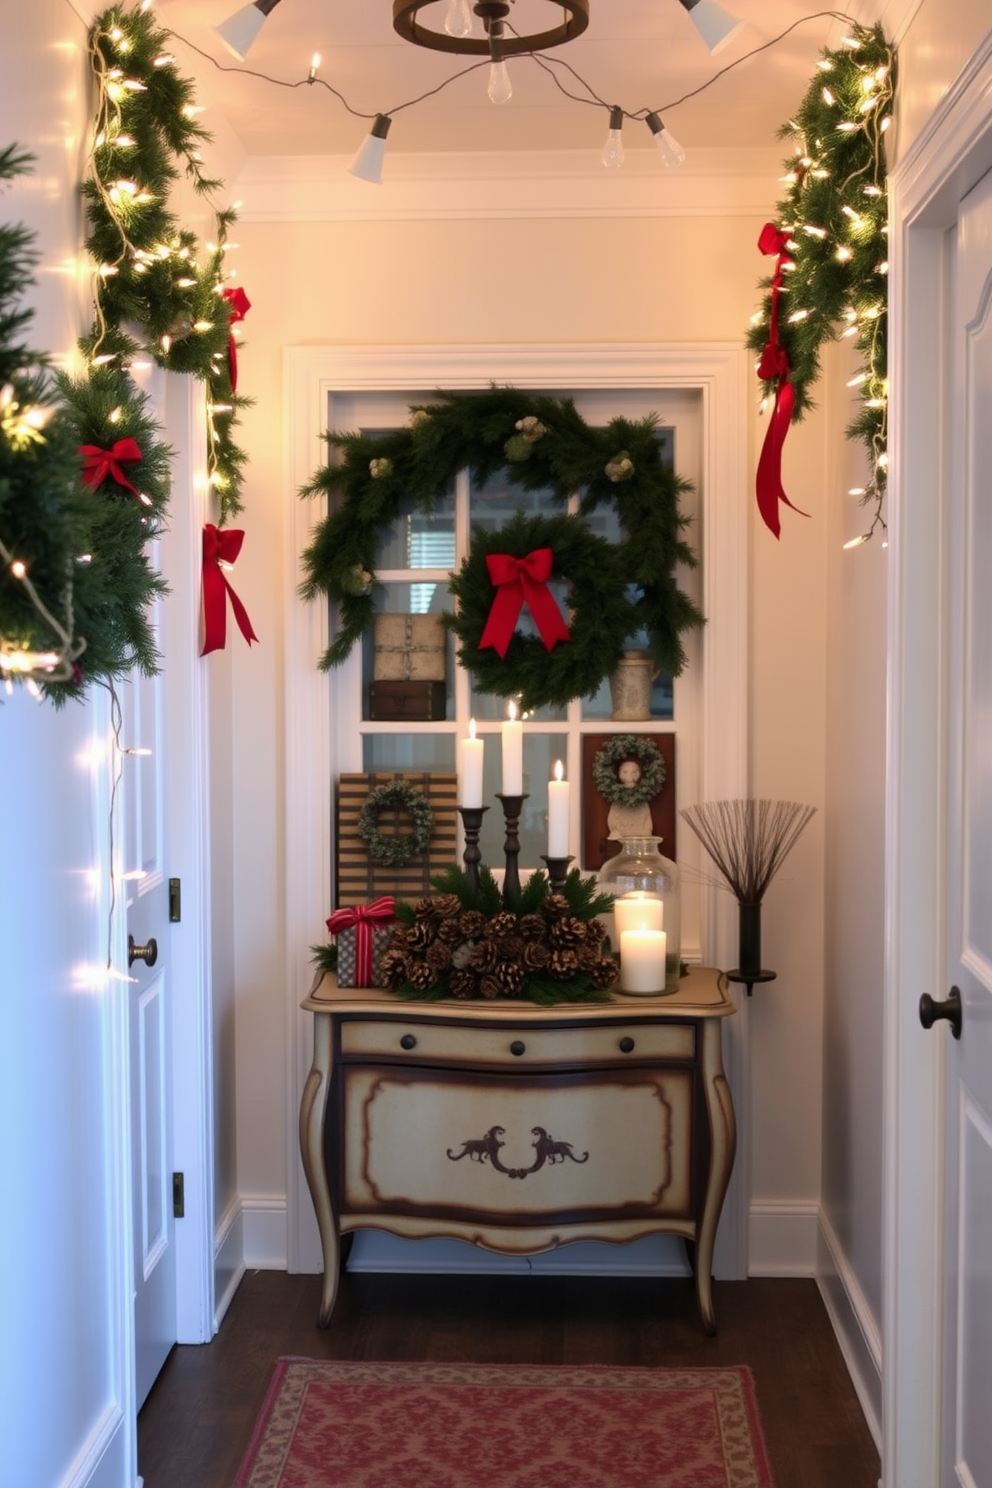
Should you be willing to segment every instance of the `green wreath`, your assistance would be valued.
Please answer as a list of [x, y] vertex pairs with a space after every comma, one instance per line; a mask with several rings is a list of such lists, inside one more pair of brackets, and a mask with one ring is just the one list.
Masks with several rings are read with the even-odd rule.
[[[366, 844], [371, 858], [392, 867], [403, 867], [413, 858], [423, 852], [431, 837], [434, 826], [434, 815], [427, 799], [422, 792], [408, 782], [395, 781], [373, 789], [369, 794], [359, 813], [357, 827], [359, 835]], [[405, 834], [385, 835], [379, 829], [379, 812], [385, 808], [399, 808], [408, 812], [413, 822], [413, 830]]]
[[[606, 742], [594, 756], [592, 771], [595, 785], [600, 794], [611, 804], [633, 806], [649, 803], [660, 792], [665, 783], [666, 771], [664, 758], [651, 740], [635, 735], [619, 735]], [[638, 779], [631, 783], [621, 782], [618, 769], [627, 761], [635, 761], [640, 771]]]
[[[562, 703], [594, 691], [632, 635], [645, 630], [656, 668], [678, 676], [687, 662], [681, 633], [704, 622], [702, 614], [675, 582], [676, 565], [696, 566], [697, 559], [684, 534], [689, 520], [679, 512], [679, 498], [692, 488], [667, 466], [656, 436], [657, 419], [613, 420], [605, 430], [588, 427], [571, 400], [526, 393], [513, 388], [493, 388], [485, 392], [439, 394], [435, 403], [414, 409], [408, 427], [376, 438], [354, 433], [326, 434], [333, 457], [299, 494], [328, 497], [329, 513], [316, 527], [302, 560], [305, 576], [299, 592], [306, 601], [325, 595], [336, 605], [336, 635], [319, 663], [325, 671], [343, 662], [371, 625], [376, 612], [375, 569], [381, 541], [409, 505], [428, 514], [449, 491], [457, 472], [469, 467], [476, 489], [499, 471], [517, 489], [548, 493], [564, 514], [572, 497], [580, 497], [579, 518], [563, 531], [568, 552], [556, 550], [556, 571], [572, 583], [571, 600], [592, 623], [594, 607], [581, 592], [587, 578], [582, 553], [573, 548], [584, 518], [601, 505], [612, 508], [625, 537], [613, 546], [609, 568], [616, 584], [611, 604], [598, 617], [598, 640], [579, 641], [583, 667], [541, 649], [533, 664], [520, 668], [516, 637], [505, 662], [475, 670], [477, 686], [505, 697], [519, 689], [520, 681], [533, 684], [532, 698]], [[540, 687], [537, 663], [555, 673], [550, 692]], [[594, 654], [607, 658], [591, 665]]]
[[[543, 706], [565, 706], [573, 697], [592, 696], [620, 660], [626, 640], [637, 625], [633, 604], [628, 597], [616, 547], [592, 532], [586, 522], [578, 516], [530, 517], [518, 512], [502, 529], [475, 531], [470, 552], [448, 585], [459, 606], [456, 614], [444, 614], [444, 622], [459, 639], [458, 660], [473, 673], [478, 691], [518, 699], [524, 712]], [[567, 625], [572, 639], [556, 643], [550, 653], [539, 635], [526, 636], [515, 630], [504, 658], [492, 647], [479, 648], [497, 591], [488, 575], [487, 556], [506, 552], [520, 559], [539, 547], [553, 550], [553, 578], [569, 582]]]

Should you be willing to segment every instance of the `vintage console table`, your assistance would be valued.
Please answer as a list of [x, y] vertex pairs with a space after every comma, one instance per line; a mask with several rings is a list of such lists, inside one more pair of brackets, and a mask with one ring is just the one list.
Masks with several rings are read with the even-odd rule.
[[683, 1236], [694, 1267], [699, 1308], [706, 1333], [716, 1332], [710, 1281], [714, 1238], [735, 1152], [735, 1115], [721, 1055], [721, 1019], [735, 1011], [724, 976], [713, 969], [695, 968], [669, 996], [615, 996], [611, 1003], [540, 1008], [521, 1002], [404, 1003], [386, 991], [340, 989], [333, 975], [324, 975], [301, 1006], [314, 1014], [314, 1056], [300, 1111], [300, 1146], [322, 1240], [324, 1276], [318, 1325], [328, 1326], [338, 1286], [341, 1234], [367, 1227], [408, 1238], [455, 1237], [507, 1255], [534, 1253], [576, 1240], [624, 1242], [657, 1232]]

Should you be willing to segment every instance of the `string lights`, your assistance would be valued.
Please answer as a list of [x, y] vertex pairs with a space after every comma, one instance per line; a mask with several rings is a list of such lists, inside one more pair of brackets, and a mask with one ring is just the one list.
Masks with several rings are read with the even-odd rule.
[[[887, 440], [887, 189], [884, 139], [891, 122], [896, 76], [895, 54], [880, 28], [854, 27], [837, 50], [825, 50], [799, 109], [779, 133], [793, 144], [781, 181], [788, 188], [778, 207], [778, 227], [786, 236], [787, 274], [780, 288], [788, 307], [779, 324], [778, 337], [787, 355], [794, 398], [793, 422], [812, 408], [812, 388], [820, 373], [820, 348], [831, 339], [853, 340], [863, 364], [847, 384], [860, 400], [860, 408], [845, 433], [865, 445], [868, 468], [866, 483], [848, 491], [870, 510], [867, 530], [844, 545], [850, 549], [865, 543], [878, 530], [885, 534], [884, 507], [888, 465]], [[769, 277], [762, 310], [753, 317], [746, 344], [759, 356], [767, 343], [772, 315], [772, 282]], [[777, 392], [775, 381], [763, 382], [763, 398], [771, 401]]]

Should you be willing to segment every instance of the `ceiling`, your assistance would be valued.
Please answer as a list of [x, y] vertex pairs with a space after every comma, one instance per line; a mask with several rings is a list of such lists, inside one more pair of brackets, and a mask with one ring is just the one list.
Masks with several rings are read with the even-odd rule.
[[[393, 115], [388, 152], [600, 150], [609, 124], [605, 108], [569, 100], [534, 58], [509, 59], [514, 95], [506, 105], [493, 106], [486, 95], [487, 65], [451, 83], [437, 95], [405, 110], [400, 105], [438, 86], [475, 59], [452, 57], [407, 43], [393, 32], [391, 0], [282, 0], [269, 15], [245, 63], [235, 62], [211, 28], [238, 8], [238, 0], [158, 0], [162, 23], [207, 57], [192, 55], [202, 100], [222, 114], [249, 156], [353, 154], [377, 111]], [[815, 10], [809, 0], [725, 0], [746, 25], [714, 59], [678, 0], [590, 0], [590, 25], [582, 37], [544, 55], [571, 65], [606, 105], [655, 110], [685, 148], [768, 147], [805, 90], [823, 45], [837, 45], [845, 27], [825, 12], [758, 55], [739, 61]], [[545, 0], [515, 0], [512, 21], [518, 31], [545, 29], [560, 13]], [[651, 137], [643, 122], [627, 121], [623, 135], [625, 148], [650, 148]], [[696, 98], [677, 104], [677, 100], [738, 60], [739, 64]], [[319, 85], [307, 86], [311, 55], [320, 52]], [[554, 73], [573, 92], [586, 90], [558, 65]], [[444, 0], [429, 15], [433, 30], [443, 26]], [[331, 84], [363, 118], [355, 117], [322, 83]], [[858, 16], [873, 8], [870, 2], [856, 6]]]

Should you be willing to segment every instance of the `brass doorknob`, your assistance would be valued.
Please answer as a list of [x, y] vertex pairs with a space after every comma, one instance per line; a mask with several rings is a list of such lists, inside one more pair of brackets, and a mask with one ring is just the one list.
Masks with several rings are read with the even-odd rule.
[[146, 966], [151, 967], [156, 963], [158, 951], [157, 942], [152, 936], [146, 945], [136, 945], [133, 936], [129, 934], [128, 939], [128, 964], [130, 968], [136, 960], [141, 960]]
[[929, 1030], [937, 1020], [949, 1021], [954, 1038], [960, 1039], [962, 1028], [962, 1004], [960, 990], [953, 985], [946, 1001], [936, 1001], [928, 994], [923, 994], [920, 999], [919, 1010], [920, 1021], [924, 1029]]

